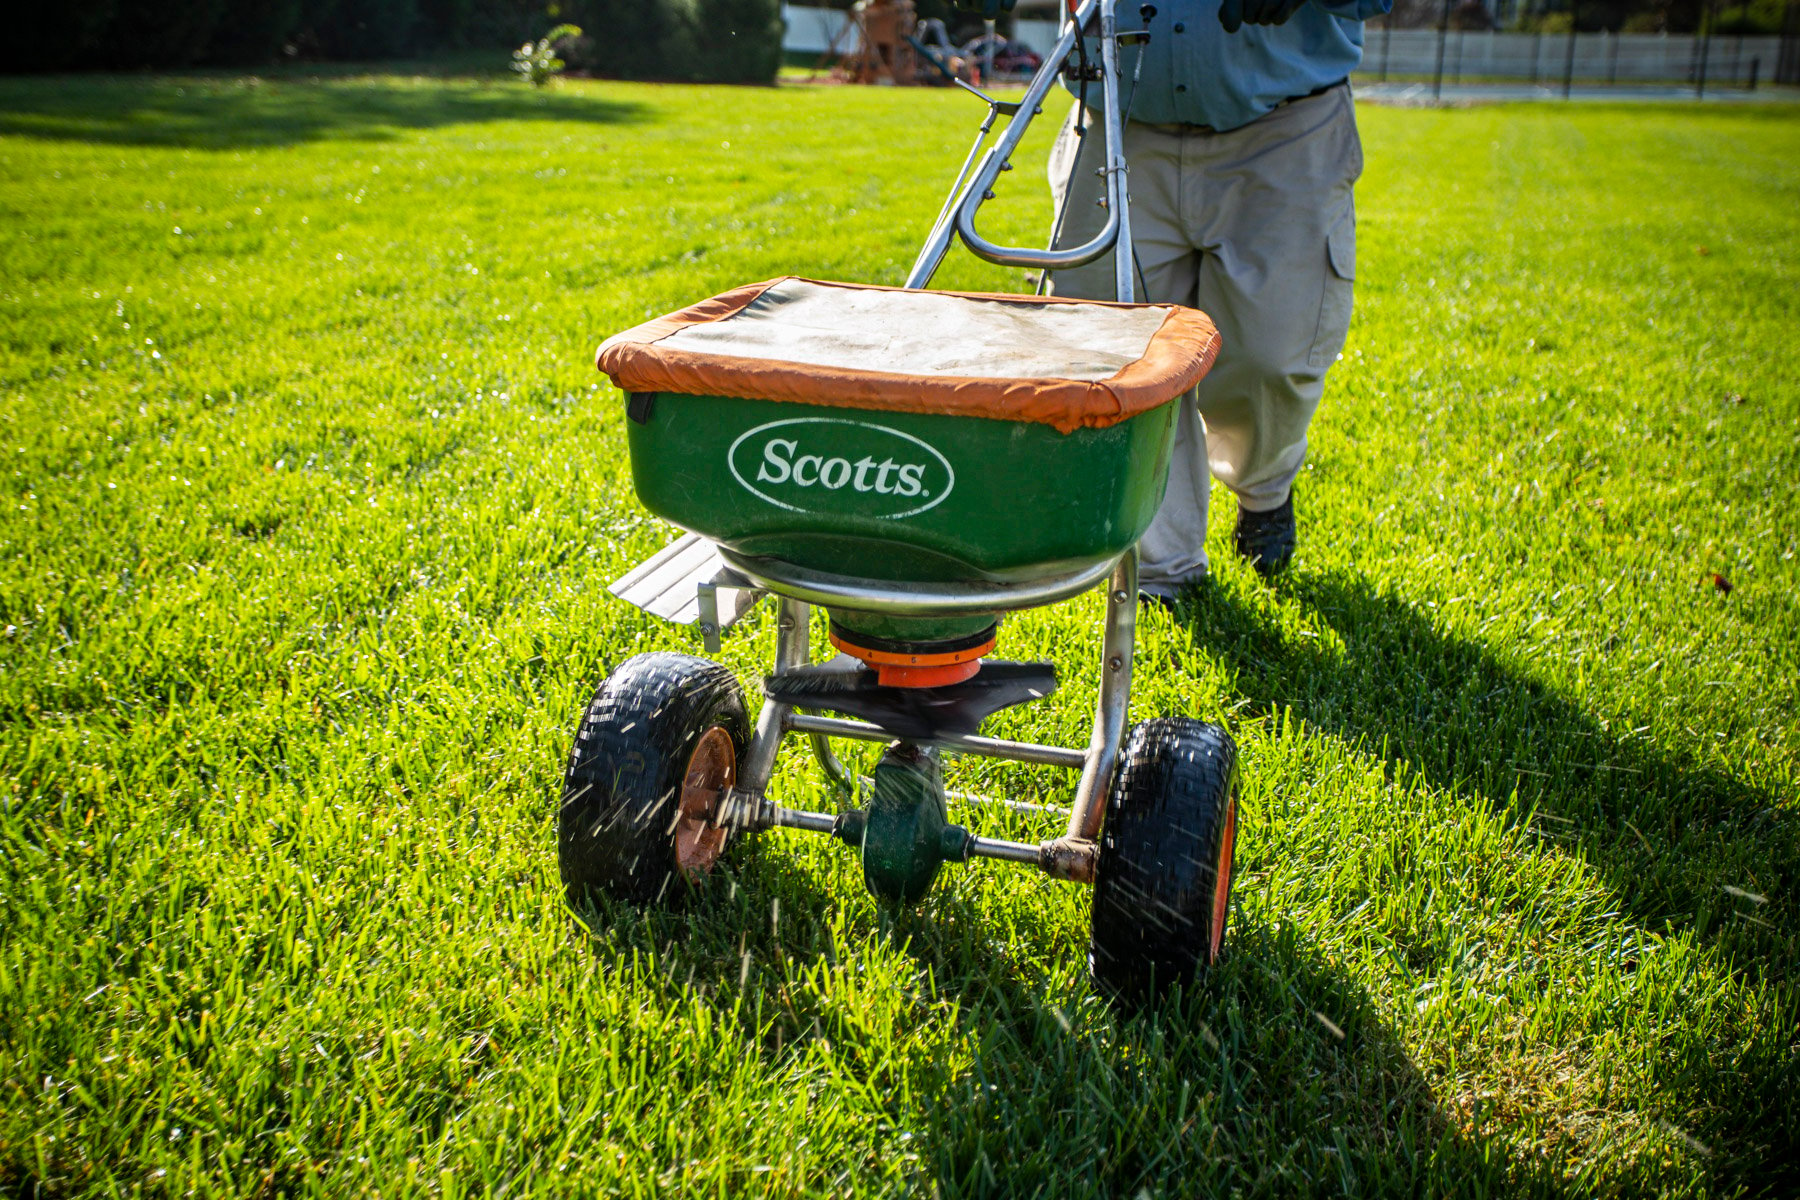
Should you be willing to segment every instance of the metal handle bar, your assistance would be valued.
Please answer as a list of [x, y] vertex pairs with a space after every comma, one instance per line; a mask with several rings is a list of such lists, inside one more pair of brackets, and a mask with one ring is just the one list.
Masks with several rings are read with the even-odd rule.
[[[1119, 98], [1115, 0], [1084, 0], [1033, 78], [1002, 134], [982, 158], [972, 178], [967, 176], [967, 160], [905, 284], [909, 288], [925, 288], [947, 252], [952, 236], [957, 236], [979, 257], [1000, 265], [1059, 269], [1087, 264], [1117, 247], [1115, 281], [1118, 300], [1129, 302], [1134, 299], [1128, 193], [1126, 185]], [[974, 226], [975, 217], [1026, 132], [1032, 118], [1042, 112], [1042, 104], [1081, 33], [1097, 12], [1100, 21], [1101, 79], [1106, 155], [1106, 223], [1098, 235], [1084, 245], [1060, 250], [1000, 246], [982, 237]], [[990, 100], [990, 110], [969, 157], [977, 153], [1002, 105]]]
[[1109, 176], [1107, 185], [1108, 217], [1106, 224], [1095, 238], [1081, 246], [1058, 250], [1000, 246], [985, 239], [974, 227], [975, 214], [1000, 173], [1000, 147], [989, 149], [978, 168], [974, 184], [955, 214], [955, 230], [969, 249], [979, 257], [999, 265], [1059, 269], [1081, 266], [1102, 256], [1117, 242], [1120, 224], [1115, 177]]
[[[1122, 125], [1119, 116], [1115, 0], [1097, 0], [1100, 16], [1101, 82], [1107, 156], [1106, 177], [1107, 221], [1097, 236], [1083, 245], [1062, 250], [999, 246], [985, 239], [974, 228], [975, 217], [1030, 123], [1014, 118], [981, 163], [955, 214], [956, 232], [975, 255], [1000, 265], [1057, 269], [1083, 265], [1104, 255], [1118, 240], [1126, 210], [1122, 190], [1124, 165], [1121, 144]], [[1035, 115], [1054, 81], [1055, 71], [1040, 69], [1021, 104], [1022, 111]], [[1060, 67], [1086, 23], [1088, 5], [1084, 6], [1060, 38], [1052, 58]]]

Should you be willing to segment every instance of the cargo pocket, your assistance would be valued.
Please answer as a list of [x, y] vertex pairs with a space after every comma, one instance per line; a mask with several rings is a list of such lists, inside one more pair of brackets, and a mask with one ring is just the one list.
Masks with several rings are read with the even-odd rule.
[[1342, 350], [1351, 318], [1355, 269], [1355, 223], [1353, 206], [1347, 206], [1327, 236], [1325, 284], [1309, 365], [1314, 368], [1328, 368]]

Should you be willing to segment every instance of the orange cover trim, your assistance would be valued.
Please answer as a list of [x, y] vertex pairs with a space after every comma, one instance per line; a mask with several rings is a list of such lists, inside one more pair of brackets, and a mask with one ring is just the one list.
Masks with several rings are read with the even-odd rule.
[[[726, 319], [748, 307], [767, 289], [795, 277], [784, 277], [734, 289], [613, 336], [600, 345], [595, 364], [623, 391], [738, 397], [859, 409], [923, 413], [1042, 423], [1067, 434], [1077, 428], [1104, 428], [1168, 402], [1198, 383], [1217, 359], [1222, 340], [1214, 324], [1199, 310], [1173, 305], [1119, 305], [1109, 302], [982, 293], [943, 293], [969, 299], [1028, 305], [1106, 304], [1110, 307], [1168, 308], [1168, 314], [1141, 357], [1105, 380], [1090, 381], [1054, 378], [1022, 379], [911, 375], [701, 353], [657, 345], [684, 327]], [[805, 280], [819, 286], [898, 292], [905, 289]]]

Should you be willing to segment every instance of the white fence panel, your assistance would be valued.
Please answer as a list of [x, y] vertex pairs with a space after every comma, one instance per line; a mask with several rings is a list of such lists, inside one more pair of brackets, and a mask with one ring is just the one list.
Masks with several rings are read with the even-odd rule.
[[848, 13], [839, 10], [782, 3], [781, 12], [786, 25], [782, 43], [784, 51], [822, 54], [836, 42], [837, 49], [844, 53], [854, 52], [860, 42], [855, 28], [844, 29], [850, 23]]
[[[1443, 69], [1446, 78], [1560, 81], [1568, 64], [1570, 35], [1453, 30], [1443, 37]], [[1690, 35], [1586, 33], [1575, 35], [1573, 72], [1577, 79], [1628, 82], [1692, 81], [1701, 58], [1698, 40]], [[1375, 25], [1366, 26], [1362, 76], [1379, 75], [1384, 67], [1391, 76], [1432, 76], [1437, 71], [1440, 36], [1436, 29], [1385, 30]], [[1707, 80], [1722, 85], [1747, 82], [1754, 61], [1760, 81], [1771, 80], [1779, 48], [1779, 37], [1715, 37], [1707, 51]]]
[[1055, 44], [1059, 35], [1059, 23], [1053, 20], [1043, 19], [1017, 19], [1015, 25], [1014, 40], [1022, 42], [1039, 55], [1047, 54]]

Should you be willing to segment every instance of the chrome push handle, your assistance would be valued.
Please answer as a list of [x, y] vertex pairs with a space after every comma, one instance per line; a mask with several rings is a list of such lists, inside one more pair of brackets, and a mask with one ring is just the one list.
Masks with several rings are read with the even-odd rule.
[[[1012, 118], [1003, 132], [969, 177], [967, 160], [906, 281], [907, 288], [927, 287], [955, 235], [977, 256], [1000, 265], [1056, 270], [1088, 264], [1116, 248], [1115, 286], [1119, 301], [1134, 300], [1133, 258], [1119, 94], [1118, 43], [1114, 0], [1083, 0], [1016, 105], [987, 100], [990, 108], [969, 158], [978, 152], [997, 115], [1004, 113]], [[1098, 13], [1100, 29], [1101, 79], [1106, 160], [1106, 222], [1097, 236], [1083, 245], [1064, 249], [1008, 247], [987, 240], [974, 226], [980, 206], [993, 196], [993, 188], [1044, 101], [1081, 33]]]
[[988, 151], [977, 170], [974, 182], [956, 212], [955, 231], [973, 254], [997, 265], [1049, 269], [1062, 269], [1084, 265], [1106, 254], [1118, 240], [1121, 209], [1116, 196], [1115, 177], [1109, 174], [1107, 192], [1108, 214], [1106, 223], [1095, 238], [1080, 246], [1062, 249], [1037, 249], [1001, 246], [987, 240], [975, 228], [975, 218], [980, 206], [989, 197], [1000, 173], [1002, 161], [997, 147]]

